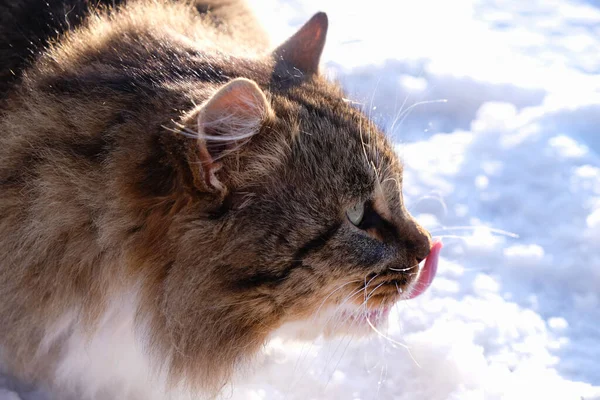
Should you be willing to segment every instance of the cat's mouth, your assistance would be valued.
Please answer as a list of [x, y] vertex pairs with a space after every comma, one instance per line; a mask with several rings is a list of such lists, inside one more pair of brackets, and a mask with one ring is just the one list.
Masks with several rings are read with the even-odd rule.
[[388, 276], [374, 274], [372, 278], [362, 286], [365, 294], [365, 299], [362, 303], [367, 309], [374, 310], [385, 309], [389, 307], [399, 300], [413, 299], [424, 293], [432, 283], [437, 271], [439, 258], [439, 254], [443, 246], [441, 242], [435, 241], [432, 246], [429, 254], [423, 262], [418, 271], [412, 274], [412, 280], [410, 272], [406, 274], [395, 274]]
[[[374, 279], [367, 285], [357, 289], [350, 289], [350, 295], [340, 294], [342, 303], [332, 302], [326, 307], [320, 307], [319, 311], [310, 319], [308, 325], [306, 320], [289, 323], [279, 330], [277, 335], [292, 337], [298, 339], [312, 339], [321, 332], [327, 337], [349, 334], [356, 336], [368, 335], [382, 325], [387, 322], [391, 308], [399, 301], [415, 298], [425, 292], [432, 282], [437, 270], [439, 255], [442, 246], [441, 242], [436, 242], [432, 245], [430, 253], [414, 278], [412, 279], [406, 274], [396, 274], [387, 278], [379, 276]], [[353, 301], [348, 301], [350, 297], [354, 297]]]
[[354, 332], [371, 331], [369, 327], [374, 328], [384, 323], [388, 320], [389, 313], [394, 304], [401, 300], [413, 299], [425, 292], [431, 284], [437, 271], [440, 252], [443, 246], [441, 242], [435, 241], [432, 246], [429, 254], [418, 271], [417, 275], [411, 282], [407, 282], [406, 276], [398, 278], [388, 279], [376, 276], [364, 292], [364, 299], [360, 300], [360, 305], [343, 309], [340, 313], [340, 320], [344, 321], [347, 329]]

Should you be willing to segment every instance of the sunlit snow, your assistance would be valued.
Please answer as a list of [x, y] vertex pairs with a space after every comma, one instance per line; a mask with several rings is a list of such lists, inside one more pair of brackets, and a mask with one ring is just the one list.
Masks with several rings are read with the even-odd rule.
[[[405, 165], [404, 193], [411, 212], [445, 242], [437, 277], [428, 293], [400, 304], [393, 311], [383, 335], [360, 341], [351, 338], [305, 343], [275, 339], [265, 347], [266, 356], [255, 373], [227, 390], [224, 397], [239, 399], [378, 399], [412, 400], [531, 399], [581, 400], [600, 399], [600, 5], [597, 1], [554, 0], [421, 0], [417, 1], [253, 0], [257, 13], [276, 41], [281, 41], [317, 11], [326, 11], [331, 21], [324, 59], [327, 75], [341, 82], [350, 96], [390, 134]], [[18, 400], [16, 394], [0, 388], [0, 400]], [[21, 394], [22, 399], [37, 399], [39, 395]]]

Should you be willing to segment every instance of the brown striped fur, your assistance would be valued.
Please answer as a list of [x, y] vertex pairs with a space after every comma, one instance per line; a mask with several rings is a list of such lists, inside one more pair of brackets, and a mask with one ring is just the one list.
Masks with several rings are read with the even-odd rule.
[[[263, 34], [244, 4], [236, 1], [186, 2], [138, 0], [110, 9], [88, 10], [77, 27], [48, 42], [7, 87], [0, 118], [0, 355], [12, 373], [27, 380], [54, 386], [53, 372], [76, 325], [93, 336], [109, 304], [132, 290], [139, 298], [134, 314], [147, 328], [140, 337], [155, 367], [166, 371], [170, 381], [215, 393], [239, 365], [253, 356], [271, 333], [286, 322], [310, 318], [334, 289], [346, 282], [357, 281], [326, 300], [334, 306], [377, 274], [377, 282], [384, 283], [370, 300], [369, 307], [381, 307], [399, 300], [397, 289], [409, 287], [414, 274], [388, 271], [388, 267], [412, 268], [430, 251], [429, 235], [408, 215], [401, 198], [402, 168], [388, 141], [372, 122], [345, 101], [341, 89], [314, 71], [323, 43], [308, 44], [309, 60], [284, 46], [272, 53]], [[231, 107], [240, 119], [257, 118], [256, 131], [249, 140], [228, 142], [212, 141], [209, 134], [227, 134], [227, 121], [197, 139], [188, 135], [208, 128], [206, 106], [220, 89], [237, 78], [244, 78], [236, 89], [240, 94], [214, 106], [216, 114]], [[361, 230], [347, 221], [345, 209], [367, 199], [375, 219]], [[39, 351], [52, 325], [69, 313], [75, 314], [61, 334]], [[327, 22], [322, 13], [301, 41], [310, 40], [316, 26], [325, 31]], [[250, 107], [235, 101], [247, 94]], [[350, 299], [357, 304], [364, 302], [361, 296]]]

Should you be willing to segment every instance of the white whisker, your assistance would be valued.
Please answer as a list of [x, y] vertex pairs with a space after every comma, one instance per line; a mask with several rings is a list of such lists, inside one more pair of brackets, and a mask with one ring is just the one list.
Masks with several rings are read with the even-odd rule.
[[443, 214], [444, 216], [448, 214], [448, 211], [447, 206], [444, 201], [440, 196], [426, 195], [420, 197], [409, 207], [409, 211], [410, 211], [422, 201], [431, 199], [436, 201], [442, 206], [443, 210]]
[[452, 235], [438, 235], [432, 234], [432, 237], [435, 239], [457, 239], [465, 241], [465, 242], [473, 238], [472, 236], [468, 236]]
[[419, 368], [421, 367], [412, 354], [410, 350], [409, 346], [406, 345], [393, 339], [379, 331], [372, 323], [367, 316], [366, 319], [367, 322], [373, 331], [378, 335], [389, 342], [394, 345], [399, 346], [407, 350], [411, 358]]
[[448, 99], [439, 99], [435, 100], [432, 100], [420, 101], [406, 108], [400, 115], [404, 115], [404, 116], [401, 121], [400, 124], [402, 124], [402, 122], [411, 111], [413, 109], [418, 106], [427, 104], [442, 103], [447, 103]]
[[500, 229], [483, 226], [452, 226], [448, 227], [444, 227], [432, 229], [431, 228], [430, 233], [443, 232], [455, 230], [470, 231], [483, 230], [500, 235], [513, 238], [519, 238], [520, 236], [516, 233]]

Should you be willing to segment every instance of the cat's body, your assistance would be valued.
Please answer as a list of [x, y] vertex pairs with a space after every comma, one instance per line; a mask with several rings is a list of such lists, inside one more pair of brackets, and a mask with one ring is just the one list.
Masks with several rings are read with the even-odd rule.
[[[38, 0], [0, 0], [0, 97], [4, 97], [13, 85], [19, 81], [24, 69], [31, 66], [36, 57], [44, 53], [50, 42], [55, 42], [60, 35], [78, 28], [87, 21], [89, 16], [99, 10], [110, 12], [115, 7], [125, 5], [126, 0], [65, 0], [45, 2]], [[189, 4], [200, 14], [206, 16], [206, 20], [211, 26], [226, 32], [231, 39], [239, 45], [246, 42], [248, 49], [266, 51], [270, 41], [259, 25], [245, 2], [238, 0], [190, 0]]]
[[[49, 388], [61, 398], [92, 399], [187, 399], [202, 391], [214, 394], [261, 346], [269, 335], [284, 323], [310, 319], [323, 309], [344, 310], [344, 321], [324, 321], [323, 329], [337, 331], [360, 325], [364, 315], [380, 315], [416, 282], [416, 265], [430, 252], [429, 236], [410, 217], [401, 203], [401, 167], [389, 145], [371, 122], [344, 101], [340, 88], [319, 77], [317, 69], [327, 27], [326, 17], [319, 13], [297, 34], [271, 54], [265, 36], [242, 3], [234, 2], [139, 1], [97, 14], [82, 10], [80, 26], [36, 49], [41, 55], [13, 65], [25, 69], [4, 80], [0, 133], [0, 362], [9, 373]], [[358, 204], [364, 207], [360, 219], [350, 224], [344, 212]], [[354, 299], [358, 287], [365, 298]]]

